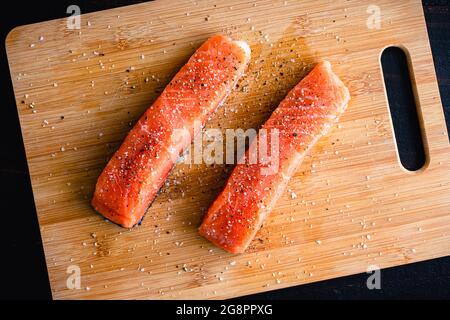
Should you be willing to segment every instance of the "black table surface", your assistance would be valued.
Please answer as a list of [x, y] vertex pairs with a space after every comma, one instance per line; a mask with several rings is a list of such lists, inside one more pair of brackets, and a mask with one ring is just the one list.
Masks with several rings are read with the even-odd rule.
[[[4, 138], [0, 152], [0, 181], [1, 213], [5, 222], [0, 233], [0, 246], [2, 250], [0, 262], [1, 277], [0, 299], [51, 299], [51, 294], [40, 235], [20, 128], [4, 45], [4, 40], [8, 32], [16, 26], [58, 18], [65, 17], [68, 5], [75, 4], [80, 6], [82, 13], [87, 13], [145, 1], [121, 0], [102, 1], [88, 0], [31, 1], [15, 0], [1, 3], [0, 16], [1, 48], [0, 53], [2, 98], [0, 133]], [[360, 274], [248, 296], [244, 299], [395, 299], [416, 298], [421, 299], [450, 298], [450, 256], [423, 262], [381, 270], [381, 290], [368, 290], [366, 284], [368, 273]], [[425, 0], [423, 5], [442, 101], [446, 118], [447, 128], [450, 128], [450, 7], [448, 0]]]

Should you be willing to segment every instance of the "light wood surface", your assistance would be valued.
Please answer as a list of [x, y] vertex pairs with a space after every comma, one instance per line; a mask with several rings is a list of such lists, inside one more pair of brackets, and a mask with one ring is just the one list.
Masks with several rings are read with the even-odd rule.
[[[81, 30], [67, 30], [65, 18], [16, 28], [6, 37], [7, 50], [53, 296], [57, 299], [107, 299], [228, 298], [362, 272], [372, 264], [384, 268], [444, 256], [450, 254], [450, 149], [421, 5], [420, 1], [377, 1], [381, 14], [381, 29], [369, 29], [367, 25], [369, 1], [170, 1], [159, 1], [82, 15]], [[252, 47], [252, 62], [245, 77], [208, 124], [208, 128], [258, 128], [268, 117], [287, 92], [321, 59], [330, 60], [334, 70], [350, 88], [352, 100], [339, 125], [317, 144], [289, 184], [289, 188], [299, 196], [295, 200], [288, 191], [280, 201], [246, 254], [233, 255], [216, 248], [198, 235], [197, 228], [206, 209], [220, 191], [231, 167], [177, 164], [162, 192], [150, 208], [142, 225], [128, 231], [106, 221], [94, 212], [89, 203], [97, 177], [132, 125], [199, 45], [210, 36], [217, 33], [228, 34], [234, 38], [246, 40]], [[383, 47], [399, 45], [408, 51], [426, 145], [427, 161], [424, 168], [413, 173], [402, 168], [397, 154], [379, 60]], [[67, 289], [67, 268], [73, 264], [81, 268], [81, 289]]]

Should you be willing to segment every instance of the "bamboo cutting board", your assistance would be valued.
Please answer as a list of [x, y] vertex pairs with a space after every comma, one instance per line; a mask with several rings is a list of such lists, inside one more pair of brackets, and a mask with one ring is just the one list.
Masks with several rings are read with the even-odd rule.
[[[450, 150], [420, 1], [376, 1], [381, 14], [380, 28], [369, 28], [373, 11], [370, 1], [288, 1], [159, 1], [82, 15], [80, 30], [69, 30], [64, 19], [17, 27], [5, 39], [53, 296], [57, 299], [228, 298], [362, 272], [372, 264], [382, 268], [450, 255]], [[89, 204], [97, 177], [132, 125], [201, 43], [217, 32], [248, 41], [252, 49], [252, 62], [245, 77], [208, 124], [207, 128], [258, 128], [269, 116], [287, 92], [321, 59], [330, 60], [335, 71], [349, 87], [353, 99], [339, 125], [312, 150], [289, 185], [290, 191], [283, 196], [248, 251], [241, 255], [233, 255], [216, 248], [198, 235], [197, 228], [208, 206], [220, 191], [231, 168], [224, 165], [189, 165], [181, 163], [175, 167], [161, 193], [149, 210], [141, 226], [128, 231], [102, 219]], [[417, 172], [409, 172], [400, 165], [379, 62], [382, 49], [391, 45], [401, 46], [408, 52], [427, 154], [426, 166]], [[69, 289], [72, 273], [78, 267], [81, 273], [80, 288]]]

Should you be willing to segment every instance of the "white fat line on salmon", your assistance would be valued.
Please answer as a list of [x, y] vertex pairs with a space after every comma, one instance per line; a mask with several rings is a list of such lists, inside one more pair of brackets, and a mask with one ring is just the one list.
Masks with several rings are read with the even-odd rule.
[[192, 307], [190, 306], [186, 306], [186, 304], [181, 305], [183, 306], [178, 306], [176, 312], [177, 315], [203, 315], [204, 318], [208, 317], [211, 307], [203, 306], [196, 306]]
[[[171, 142], [168, 146], [169, 150], [176, 150], [178, 145], [183, 145], [188, 141], [194, 141], [182, 153], [182, 159], [176, 159], [178, 155], [173, 154], [172, 162], [182, 162], [189, 165], [194, 164], [204, 164], [208, 165], [217, 164], [228, 164], [232, 165], [236, 164], [260, 164], [261, 175], [269, 175], [277, 173], [279, 169], [279, 130], [275, 128], [270, 130], [263, 128], [259, 130], [251, 128], [245, 130], [240, 128], [236, 129], [226, 129], [224, 134], [223, 129], [217, 128], [210, 128], [203, 130], [201, 122], [195, 121], [192, 128], [186, 128], [174, 129], [171, 135]], [[191, 140], [191, 134], [195, 136]], [[247, 142], [249, 146], [247, 151]]]

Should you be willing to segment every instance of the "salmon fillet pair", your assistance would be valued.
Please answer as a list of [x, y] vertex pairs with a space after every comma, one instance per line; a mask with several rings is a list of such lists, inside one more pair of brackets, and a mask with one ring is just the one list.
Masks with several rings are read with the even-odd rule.
[[[154, 199], [180, 154], [188, 147], [199, 128], [193, 125], [196, 120], [204, 124], [208, 118], [224, 100], [243, 74], [250, 59], [250, 49], [245, 42], [237, 41], [218, 35], [207, 40], [194, 54], [167, 86], [160, 96], [142, 116], [107, 165], [98, 179], [92, 203], [94, 209], [110, 220], [124, 227], [129, 228], [140, 222], [149, 206]], [[278, 156], [276, 170], [267, 170], [268, 163], [249, 163], [249, 150], [244, 156], [244, 160], [235, 167], [223, 190], [210, 207], [199, 229], [200, 234], [218, 246], [232, 253], [244, 252], [281, 195], [307, 152], [322, 135], [326, 134], [333, 123], [337, 121], [345, 109], [350, 98], [349, 91], [337, 76], [332, 72], [330, 63], [325, 61], [316, 65], [311, 72], [292, 89], [262, 127], [269, 132], [276, 130], [278, 139], [266, 139], [267, 150], [273, 150], [271, 144], [277, 142], [279, 153], [270, 157]], [[177, 139], [172, 138], [175, 129], [184, 129], [185, 134], [177, 134]], [[248, 150], [260, 143], [258, 134]]]

